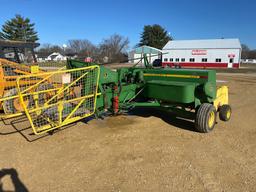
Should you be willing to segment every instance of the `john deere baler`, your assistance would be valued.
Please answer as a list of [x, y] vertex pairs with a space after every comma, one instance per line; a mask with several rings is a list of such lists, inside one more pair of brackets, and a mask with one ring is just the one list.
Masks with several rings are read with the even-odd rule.
[[[194, 120], [195, 122], [195, 128], [200, 132], [210, 132], [214, 127], [216, 122], [217, 112], [219, 112], [219, 116], [221, 120], [226, 121], [230, 119], [231, 109], [228, 103], [228, 89], [225, 85], [217, 89], [216, 84], [216, 72], [212, 70], [179, 69], [163, 68], [154, 68], [150, 67], [142, 68], [133, 67], [125, 68], [121, 68], [114, 71], [100, 65], [100, 75], [98, 87], [98, 94], [96, 101], [96, 115], [100, 115], [104, 112], [109, 111], [116, 114], [124, 110], [128, 110], [135, 107], [154, 107], [158, 110], [164, 110], [168, 112], [173, 112], [182, 117]], [[68, 61], [69, 68], [75, 68], [94, 64], [85, 63], [77, 61]]]

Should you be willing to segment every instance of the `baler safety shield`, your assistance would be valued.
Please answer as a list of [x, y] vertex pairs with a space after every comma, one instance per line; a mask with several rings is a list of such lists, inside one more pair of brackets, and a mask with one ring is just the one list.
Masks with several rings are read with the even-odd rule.
[[[96, 65], [87, 67], [74, 69], [46, 72], [22, 76], [17, 79], [18, 91], [19, 98], [28, 119], [35, 134], [41, 134], [52, 130], [64, 126], [92, 115], [95, 113], [97, 92], [99, 79], [100, 68]], [[37, 80], [37, 83], [23, 85], [22, 81], [31, 82]]]

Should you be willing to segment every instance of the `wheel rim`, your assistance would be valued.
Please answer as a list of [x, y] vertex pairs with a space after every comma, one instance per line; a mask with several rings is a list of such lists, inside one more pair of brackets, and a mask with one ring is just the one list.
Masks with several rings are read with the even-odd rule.
[[231, 115], [231, 111], [229, 110], [228, 110], [226, 115], [227, 117], [227, 119], [229, 119]]
[[215, 119], [215, 115], [214, 111], [211, 111], [209, 115], [208, 124], [209, 128], [213, 127]]
[[[15, 98], [13, 102], [14, 108], [18, 111], [24, 111], [24, 109], [21, 103], [19, 98]], [[28, 99], [24, 99], [24, 103], [26, 107], [27, 105], [28, 107], [29, 101]]]

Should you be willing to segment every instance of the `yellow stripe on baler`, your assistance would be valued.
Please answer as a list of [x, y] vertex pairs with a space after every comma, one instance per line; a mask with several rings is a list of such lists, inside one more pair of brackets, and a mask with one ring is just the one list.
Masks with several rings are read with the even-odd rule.
[[159, 77], [169, 77], [184, 78], [190, 78], [199, 79], [200, 77], [201, 76], [190, 75], [186, 75], [172, 74], [158, 74], [144, 73], [144, 76]]

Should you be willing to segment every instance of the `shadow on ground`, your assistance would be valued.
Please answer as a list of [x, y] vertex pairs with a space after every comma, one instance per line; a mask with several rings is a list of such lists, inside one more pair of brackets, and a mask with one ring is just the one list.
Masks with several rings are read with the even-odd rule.
[[1, 121], [4, 126], [2, 127], [1, 128], [0, 132], [0, 136], [15, 134], [20, 134], [25, 140], [29, 142], [33, 142], [46, 137], [49, 136], [53, 135], [53, 133], [56, 133], [71, 127], [75, 125], [76, 123], [71, 124], [66, 126], [64, 126], [51, 132], [40, 135], [36, 135], [34, 134], [31, 126], [27, 120], [28, 119], [24, 116], [22, 116], [18, 117], [9, 119], [2, 119]]
[[15, 192], [28, 192], [28, 191], [27, 187], [23, 184], [18, 175], [18, 173], [15, 168], [11, 168], [9, 169], [4, 169], [0, 170], [0, 192], [8, 192], [3, 189], [3, 188], [2, 178], [9, 176], [10, 176], [10, 178], [12, 182], [14, 189]]
[[127, 113], [130, 115], [134, 115], [144, 117], [148, 117], [153, 116], [157, 117], [161, 119], [165, 122], [178, 128], [190, 131], [196, 132], [196, 131], [194, 127], [194, 122], [190, 120], [185, 119], [177, 116], [173, 113], [167, 112], [153, 108], [136, 108]]
[[[24, 115], [20, 117], [12, 118], [10, 119], [2, 120], [3, 127], [1, 127], [0, 133], [0, 137], [2, 134], [2, 136], [14, 134], [20, 134], [25, 140], [29, 142], [33, 142], [46, 137], [49, 136], [53, 135], [53, 133], [57, 133], [73, 126], [77, 124], [76, 123], [70, 124], [68, 125], [47, 133], [40, 135], [35, 135], [32, 130], [31, 126]], [[195, 128], [194, 127], [194, 122], [177, 116], [175, 114], [167, 112], [153, 108], [137, 108], [132, 110], [128, 113], [125, 114], [128, 115], [134, 115], [144, 117], [148, 117], [153, 116], [157, 117], [161, 119], [167, 123], [181, 129], [196, 132]], [[86, 124], [95, 118], [96, 117], [92, 116], [90, 117], [82, 120], [80, 121]]]

